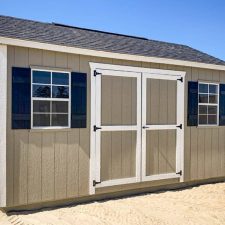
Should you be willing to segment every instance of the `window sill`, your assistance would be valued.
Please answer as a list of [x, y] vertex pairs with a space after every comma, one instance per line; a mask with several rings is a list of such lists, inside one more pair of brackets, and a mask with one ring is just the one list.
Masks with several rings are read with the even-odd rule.
[[217, 125], [198, 125], [197, 128], [219, 128], [221, 126]]
[[46, 128], [48, 129], [44, 128], [36, 128], [34, 129], [30, 129], [29, 132], [66, 132], [71, 131], [75, 128], [71, 129], [73, 128]]

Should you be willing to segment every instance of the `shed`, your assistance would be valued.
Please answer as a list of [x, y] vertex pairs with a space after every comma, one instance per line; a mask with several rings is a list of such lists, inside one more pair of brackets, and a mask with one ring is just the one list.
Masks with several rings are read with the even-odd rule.
[[214, 181], [225, 180], [225, 62], [221, 60], [187, 46], [125, 35], [86, 29], [53, 23], [45, 23], [4, 16], [0, 16], [0, 175], [0, 206], [7, 209], [26, 208], [103, 198], [188, 185]]

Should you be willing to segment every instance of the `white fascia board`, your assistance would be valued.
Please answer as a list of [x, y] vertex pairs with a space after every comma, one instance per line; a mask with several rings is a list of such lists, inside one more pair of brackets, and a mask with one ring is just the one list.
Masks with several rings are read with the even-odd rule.
[[0, 45], [0, 106], [1, 104], [0, 113], [0, 207], [5, 207], [6, 205], [6, 135], [7, 107], [7, 46], [5, 45]]
[[156, 63], [172, 65], [173, 65], [202, 68], [208, 69], [219, 70], [225, 71], [225, 66], [221, 65], [210, 64], [202, 63], [187, 61], [171, 59], [155, 57], [142, 56], [136, 55], [125, 54], [117, 53], [102, 51], [87, 49], [72, 47], [65, 46], [61, 45], [50, 44], [37, 42], [33, 41], [17, 39], [12, 38], [0, 37], [0, 44], [1, 44], [24, 47], [39, 49], [48, 50], [52, 51], [68, 53], [84, 55], [92, 56], [96, 57], [111, 58], [115, 59], [126, 60], [142, 62]]

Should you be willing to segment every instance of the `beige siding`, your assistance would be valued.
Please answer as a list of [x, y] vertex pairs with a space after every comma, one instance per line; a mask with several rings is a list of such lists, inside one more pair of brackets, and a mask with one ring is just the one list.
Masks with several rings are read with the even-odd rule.
[[[87, 129], [71, 129], [60, 131], [43, 131], [11, 130], [11, 66], [26, 67], [32, 65], [67, 68], [90, 74], [89, 61], [155, 68], [178, 70], [183, 70], [187, 72], [185, 84], [185, 152], [184, 171], [185, 181], [203, 179], [213, 177], [225, 176], [225, 127], [209, 127], [205, 128], [187, 127], [187, 80], [200, 80], [225, 83], [225, 72], [157, 64], [125, 61], [60, 53], [16, 47], [8, 47], [8, 95], [7, 146], [7, 205], [9, 206], [76, 197], [88, 195], [89, 183], [90, 134], [90, 75], [88, 78], [88, 101], [87, 108], [88, 112]], [[103, 163], [102, 178], [107, 179], [121, 177], [127, 177], [133, 175], [135, 170], [135, 150], [136, 134], [132, 132], [113, 132], [114, 134], [105, 133], [103, 139], [106, 140], [102, 144], [106, 150], [101, 156], [108, 159]], [[120, 81], [108, 81], [116, 94], [123, 97], [110, 98], [108, 102], [119, 107], [112, 109], [109, 103], [104, 109], [104, 120], [116, 124], [136, 123], [136, 114], [133, 113], [137, 103], [130, 100], [135, 99], [136, 91], [136, 80], [124, 82], [125, 78]], [[149, 151], [147, 156], [154, 159], [155, 164], [149, 163], [147, 170], [150, 174], [159, 171], [172, 171], [175, 160], [173, 156], [174, 134], [167, 132], [160, 134], [160, 140], [157, 144], [157, 134], [151, 133], [153, 142], [148, 146], [156, 145], [157, 151]], [[149, 120], [174, 121], [174, 87], [167, 82], [161, 82], [152, 88], [158, 87], [159, 93], [154, 96], [155, 102], [152, 98], [152, 103], [159, 107], [158, 115], [150, 115]], [[97, 193], [140, 187], [178, 182], [176, 179], [169, 181], [159, 181], [151, 183], [129, 185], [99, 189]], [[105, 90], [106, 96], [112, 96], [112, 90]], [[166, 97], [168, 108], [164, 101], [160, 101], [161, 95]], [[160, 149], [164, 151], [165, 158], [159, 153]]]
[[[44, 201], [51, 201], [57, 199], [62, 199], [80, 196], [84, 195], [88, 195], [89, 169], [89, 127], [85, 129], [71, 129], [59, 132], [54, 130], [48, 131], [11, 130], [11, 69], [13, 66], [22, 67], [28, 67], [32, 65], [51, 67], [68, 68], [74, 71], [89, 72], [89, 58], [75, 55], [58, 53], [53, 52], [15, 47], [8, 47], [8, 102], [7, 141], [7, 206], [19, 205]], [[90, 81], [88, 81], [88, 119], [87, 124], [90, 124], [90, 110], [89, 106], [90, 98], [89, 94], [90, 86]]]

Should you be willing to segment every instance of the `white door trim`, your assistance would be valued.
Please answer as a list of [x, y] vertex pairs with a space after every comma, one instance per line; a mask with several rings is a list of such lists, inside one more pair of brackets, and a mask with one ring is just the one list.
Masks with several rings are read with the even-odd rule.
[[[96, 88], [97, 86], [99, 91], [101, 87], [99, 80], [97, 85], [96, 81], [100, 78], [97, 74], [97, 78], [93, 75], [95, 70], [107, 76], [108, 75], [120, 76], [123, 75], [129, 77], [137, 77], [137, 85], [143, 85], [142, 80], [142, 74], [146, 73], [151, 74], [152, 78], [163, 79], [175, 80], [179, 78], [183, 78], [183, 82], [178, 91], [177, 99], [179, 99], [180, 104], [177, 104], [178, 109], [180, 116], [176, 118], [184, 125], [184, 92], [180, 91], [184, 89], [184, 80], [186, 72], [182, 71], [176, 71], [157, 69], [146, 68], [127, 66], [97, 63], [90, 62], [91, 74], [91, 129], [90, 127], [91, 132], [90, 136], [91, 140], [90, 153], [90, 169], [89, 192], [91, 194], [95, 194], [95, 188], [98, 187], [103, 187], [117, 185], [126, 184], [143, 181], [152, 180], [156, 180], [172, 178], [180, 178], [180, 181], [183, 181], [183, 172], [182, 176], [175, 174], [164, 174], [156, 175], [149, 177], [145, 178], [145, 171], [143, 171], [144, 165], [143, 158], [147, 156], [143, 154], [143, 148], [141, 138], [145, 132], [142, 132], [143, 121], [142, 114], [143, 109], [141, 95], [144, 95], [142, 88], [137, 88], [137, 98], [140, 99], [137, 103], [138, 114], [137, 123], [141, 126], [136, 125], [126, 126], [103, 126], [102, 130], [106, 131], [127, 130], [137, 130], [137, 146], [140, 146], [136, 153], [136, 166], [136, 173], [136, 177], [132, 178], [119, 179], [115, 181], [113, 180], [98, 184], [96, 187], [93, 186], [93, 180], [100, 179], [99, 175], [96, 170], [101, 171], [95, 167], [97, 158], [100, 159], [100, 155], [96, 151], [95, 146], [100, 144], [96, 137], [95, 132], [93, 132], [93, 128], [97, 121], [100, 124], [99, 118], [98, 118], [101, 112], [96, 113], [96, 107], [101, 108], [97, 105], [96, 98], [100, 97], [98, 93], [96, 97]], [[183, 133], [179, 133], [179, 142], [177, 143], [179, 146], [183, 146], [181, 150], [177, 156], [180, 160], [179, 165], [177, 163], [177, 167], [184, 171], [184, 137]], [[167, 127], [160, 125], [152, 125], [149, 129], [176, 129], [176, 125], [167, 125]], [[146, 89], [145, 91], [145, 97], [146, 95]]]
[[[124, 70], [108, 70], [103, 63], [102, 65], [97, 67], [93, 66], [90, 62], [91, 68], [91, 115], [91, 137], [90, 170], [90, 186], [89, 190], [90, 194], [95, 194], [95, 188], [117, 185], [140, 182], [141, 176], [141, 166], [140, 168], [141, 160], [141, 72], [133, 72]], [[104, 126], [101, 123], [101, 76], [112, 76], [135, 77], [137, 80], [137, 125]], [[101, 169], [100, 167], [101, 163], [100, 147], [101, 143], [100, 142], [101, 138], [100, 136], [102, 131], [131, 131], [133, 130], [137, 130], [136, 153], [136, 168], [135, 177], [105, 181], [103, 181], [93, 186], [93, 182], [94, 180], [98, 182], [101, 181], [100, 173]], [[101, 128], [95, 132], [93, 129], [94, 125]], [[102, 75], [94, 76], [94, 71]]]
[[[163, 179], [176, 178], [180, 177], [180, 181], [183, 181], [184, 167], [183, 163], [184, 161], [184, 82], [185, 74], [169, 75], [159, 75], [155, 74], [147, 73], [143, 73], [142, 78], [142, 135], [142, 181], [149, 181]], [[156, 79], [173, 80], [177, 80], [177, 119], [176, 124], [170, 125], [153, 125], [147, 124], [146, 119], [146, 108], [147, 104], [146, 103], [147, 99], [146, 95], [147, 89], [147, 82], [146, 84], [147, 79]], [[177, 130], [176, 143], [176, 173], [161, 174], [148, 176], [146, 174], [146, 130], [170, 130]], [[182, 129], [176, 127], [182, 123]], [[182, 170], [182, 174], [176, 174]]]
[[111, 70], [118, 71], [128, 72], [147, 73], [154, 74], [155, 76], [162, 75], [182, 76], [185, 76], [186, 72], [184, 71], [178, 71], [159, 69], [146, 68], [130, 66], [118, 65], [109, 64], [99, 63], [90, 62], [89, 64], [92, 71], [96, 70], [108, 70], [113, 71]]

